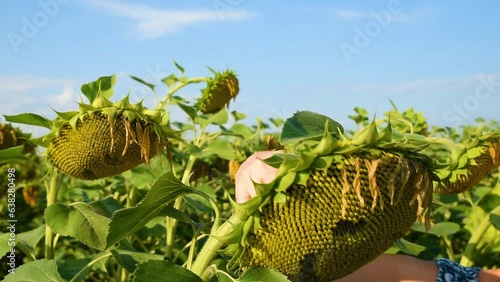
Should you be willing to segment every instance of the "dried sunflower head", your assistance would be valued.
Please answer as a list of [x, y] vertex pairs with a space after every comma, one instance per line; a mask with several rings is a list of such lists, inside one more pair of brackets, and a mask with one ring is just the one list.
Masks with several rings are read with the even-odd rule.
[[201, 113], [212, 113], [216, 112], [220, 110], [224, 107], [229, 105], [231, 99], [235, 99], [239, 92], [239, 83], [237, 78], [235, 72], [231, 70], [227, 70], [223, 72], [217, 72], [212, 69], [209, 70], [214, 74], [213, 78], [208, 79], [207, 84], [205, 88], [201, 90], [202, 96], [198, 100], [195, 105]]
[[[79, 102], [79, 111], [63, 112], [57, 112], [57, 117], [52, 121], [33, 114], [28, 114], [32, 125], [35, 119], [37, 125], [45, 126], [51, 130], [48, 134], [33, 141], [47, 148], [46, 154], [50, 163], [63, 172], [78, 179], [92, 180], [117, 175], [149, 160], [161, 152], [168, 142], [167, 137], [173, 134], [168, 125], [168, 117], [163, 109], [148, 109], [142, 106], [142, 101], [131, 105], [128, 95], [114, 103], [109, 100], [113, 93], [113, 88], [116, 82], [116, 76], [100, 77], [95, 81], [83, 85], [81, 91], [90, 102]], [[8, 118], [15, 120], [22, 120], [22, 115]]]
[[[390, 125], [381, 132], [372, 124], [352, 138], [344, 137], [341, 125], [330, 127], [329, 118], [301, 112], [295, 120], [288, 121], [284, 125], [294, 132], [288, 135], [291, 140], [301, 140], [292, 153], [276, 155], [265, 161], [278, 169], [276, 180], [266, 184], [255, 184], [256, 196], [242, 204], [234, 203], [235, 215], [244, 221], [232, 235], [224, 238], [233, 243], [228, 249], [234, 252], [233, 262], [241, 267], [262, 266], [277, 269], [294, 281], [331, 281], [347, 275], [379, 256], [405, 234], [417, 219], [424, 219], [428, 227], [430, 223], [429, 210], [431, 206], [434, 175], [431, 158], [419, 153], [421, 146], [393, 140]], [[312, 128], [310, 136], [303, 138], [297, 135], [303, 121]], [[317, 138], [317, 125], [323, 125], [323, 135]]]

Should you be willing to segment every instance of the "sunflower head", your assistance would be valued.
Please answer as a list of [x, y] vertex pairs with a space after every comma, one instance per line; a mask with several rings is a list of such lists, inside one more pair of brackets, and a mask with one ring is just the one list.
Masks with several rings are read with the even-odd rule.
[[235, 99], [239, 92], [239, 83], [235, 72], [231, 70], [227, 70], [222, 72], [217, 72], [212, 69], [209, 70], [214, 74], [214, 77], [209, 79], [205, 88], [201, 90], [202, 95], [197, 101], [195, 105], [201, 113], [212, 113], [216, 112], [220, 110], [224, 107], [229, 105], [231, 99]]

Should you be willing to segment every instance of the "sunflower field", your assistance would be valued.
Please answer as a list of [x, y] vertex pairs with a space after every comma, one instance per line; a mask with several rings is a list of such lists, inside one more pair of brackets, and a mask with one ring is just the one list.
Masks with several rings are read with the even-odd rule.
[[[209, 69], [210, 76], [187, 77], [183, 67], [174, 62], [175, 72], [163, 79], [167, 93], [157, 94], [157, 86], [134, 76], [130, 78], [150, 89], [156, 106], [148, 109], [143, 102], [131, 103], [128, 94], [115, 99], [116, 75], [104, 76], [81, 86], [81, 102], [76, 104], [74, 111], [60, 112], [55, 109], [56, 118], [48, 119], [35, 113], [24, 113], [2, 117], [0, 128], [0, 208], [2, 212], [0, 236], [1, 275], [5, 281], [270, 281], [333, 281], [349, 274], [384, 253], [403, 253], [428, 260], [447, 258], [463, 265], [496, 268], [500, 266], [500, 120], [477, 119], [475, 123], [455, 128], [432, 126], [418, 109], [399, 110], [393, 103], [391, 109], [378, 117], [357, 106], [349, 117], [356, 126], [347, 129], [326, 113], [299, 111], [287, 119], [273, 118], [249, 121], [244, 113], [231, 110], [231, 103], [238, 103], [239, 83], [236, 71]], [[265, 162], [278, 170], [277, 178], [266, 184], [255, 183], [256, 195], [245, 203], [235, 202], [235, 180], [239, 167], [249, 156], [260, 151], [276, 151]], [[42, 136], [32, 136], [19, 129], [20, 124], [43, 127], [49, 132]], [[199, 97], [191, 100], [183, 97], [181, 89], [188, 86], [201, 88]], [[172, 120], [172, 110], [181, 112], [185, 119]]]

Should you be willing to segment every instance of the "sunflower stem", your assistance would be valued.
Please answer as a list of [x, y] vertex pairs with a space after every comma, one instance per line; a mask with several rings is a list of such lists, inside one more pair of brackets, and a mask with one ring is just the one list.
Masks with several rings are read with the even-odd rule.
[[[177, 225], [177, 220], [173, 218], [166, 216], [166, 228], [167, 226], [166, 235], [166, 251], [165, 253], [166, 257], [170, 258], [172, 254], [175, 236], [175, 233]], [[189, 186], [189, 178], [191, 174], [194, 164], [196, 160], [196, 156], [190, 155], [183, 174], [181, 181], [184, 184]], [[180, 209], [182, 202], [182, 197], [178, 197], [174, 203], [174, 209]]]
[[[471, 267], [474, 263], [473, 259], [475, 254], [478, 249], [478, 244], [485, 234], [490, 227], [492, 227], [489, 215], [482, 220], [482, 221], [476, 229], [469, 240], [463, 255], [460, 261], [460, 264], [466, 267]], [[490, 212], [490, 216], [492, 214], [500, 215], [500, 206], [498, 206]]]
[[[46, 182], [47, 198], [47, 208], [56, 202], [60, 183], [60, 174], [53, 168], [49, 174], [50, 176], [50, 183], [48, 186]], [[46, 223], [45, 238], [45, 259], [53, 259], [54, 257], [55, 238], [55, 234], [50, 227]]]
[[172, 89], [168, 91], [166, 95], [158, 106], [157, 108], [160, 109], [164, 109], [167, 104], [171, 98], [177, 91], [190, 84], [204, 82], [208, 81], [211, 78], [207, 77], [197, 77], [195, 78], [191, 78], [184, 82], [179, 81]]
[[233, 215], [223, 224], [214, 232], [211, 235], [201, 250], [191, 268], [191, 271], [201, 277], [204, 281], [208, 281], [213, 273], [209, 271], [206, 271], [217, 254], [220, 249], [224, 246], [224, 243], [215, 238], [223, 237], [229, 234], [236, 229], [236, 228], [242, 221], [235, 216], [237, 215]]

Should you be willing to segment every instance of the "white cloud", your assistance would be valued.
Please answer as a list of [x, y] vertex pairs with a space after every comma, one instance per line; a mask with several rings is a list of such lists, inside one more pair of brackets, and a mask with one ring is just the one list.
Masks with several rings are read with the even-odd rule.
[[11, 115], [26, 112], [33, 112], [41, 114], [47, 114], [51, 112], [49, 105], [54, 106], [63, 106], [66, 110], [70, 105], [67, 101], [70, 95], [75, 98], [77, 96], [72, 89], [74, 82], [68, 79], [38, 77], [27, 75], [11, 75], [9, 76], [0, 76], [0, 110], [1, 114], [6, 114]]
[[[409, 11], [405, 8], [403, 4], [396, 10], [402, 10], [397, 13], [391, 14], [391, 21], [394, 22], [404, 23], [416, 21], [426, 18], [437, 13], [437, 9], [430, 7], [422, 7]], [[389, 13], [388, 9], [383, 9], [359, 10], [349, 9], [333, 8], [329, 10], [333, 16], [339, 19], [344, 20], [373, 20], [375, 14], [380, 14], [384, 10]]]
[[254, 17], [255, 13], [243, 10], [239, 10], [233, 7], [223, 10], [220, 8], [215, 7], [211, 10], [172, 10], [153, 8], [149, 6], [141, 4], [130, 4], [114, 0], [92, 0], [87, 3], [92, 6], [102, 8], [118, 16], [134, 20], [136, 25], [136, 32], [145, 39], [155, 39], [167, 34], [173, 34], [186, 27], [194, 24], [201, 23], [221, 21], [226, 21], [245, 20]]
[[0, 76], [0, 96], [2, 97], [6, 96], [39, 88], [61, 85], [66, 85], [73, 83], [69, 80], [65, 79], [56, 79], [50, 78], [36, 77], [28, 75], [11, 75], [9, 76]]
[[49, 96], [48, 101], [49, 105], [55, 109], [64, 109], [75, 108], [76, 102], [79, 101], [79, 96], [72, 87], [65, 87], [64, 88], [60, 94]]

